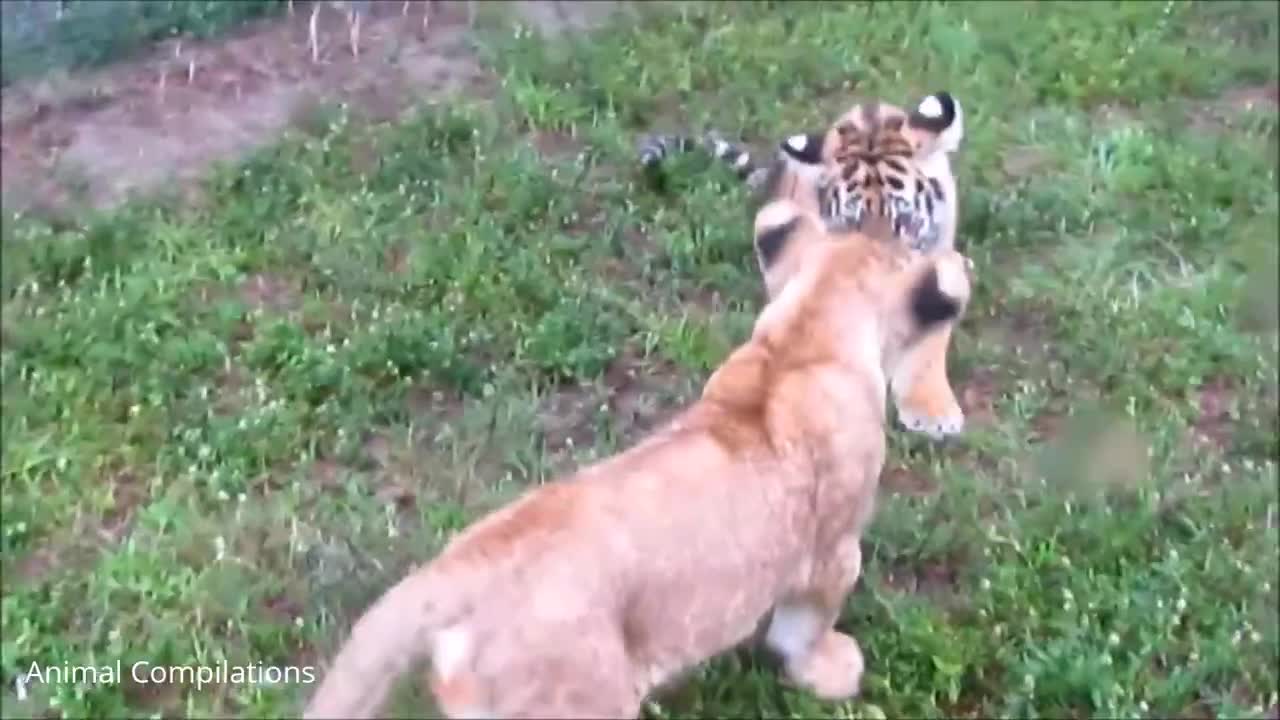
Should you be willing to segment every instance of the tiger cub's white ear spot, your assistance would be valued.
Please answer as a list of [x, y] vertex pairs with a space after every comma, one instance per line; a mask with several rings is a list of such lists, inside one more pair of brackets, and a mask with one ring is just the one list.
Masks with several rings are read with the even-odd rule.
[[807, 135], [803, 134], [797, 134], [787, 139], [786, 142], [789, 148], [796, 152], [802, 153], [807, 150], [809, 139]]
[[937, 118], [943, 116], [943, 108], [940, 101], [933, 95], [929, 95], [921, 101], [917, 109], [922, 116], [929, 118]]

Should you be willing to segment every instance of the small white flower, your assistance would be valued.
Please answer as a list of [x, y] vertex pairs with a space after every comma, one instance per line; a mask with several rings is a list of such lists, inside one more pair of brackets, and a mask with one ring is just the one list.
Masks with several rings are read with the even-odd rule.
[[1108, 638], [1108, 645], [1112, 647], [1117, 647], [1120, 643], [1120, 638], [1117, 633], [1111, 632]]

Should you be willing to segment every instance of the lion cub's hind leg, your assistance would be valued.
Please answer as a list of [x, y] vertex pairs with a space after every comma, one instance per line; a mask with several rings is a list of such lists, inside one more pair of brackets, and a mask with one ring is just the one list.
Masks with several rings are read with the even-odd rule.
[[565, 720], [600, 718], [639, 718], [647, 687], [636, 673], [621, 637], [604, 617], [596, 621], [580, 618], [573, 627], [561, 626], [544, 633], [522, 636], [516, 633], [504, 640], [495, 642], [487, 658], [481, 658], [479, 664], [485, 666], [483, 679], [485, 705], [456, 703], [451, 706], [465, 712], [484, 711], [472, 716], [521, 720], [543, 718], [561, 718]]
[[895, 371], [890, 383], [900, 424], [909, 430], [922, 433], [936, 440], [961, 433], [965, 424], [965, 417], [947, 377], [947, 356], [954, 323], [948, 324], [921, 339]]
[[815, 574], [816, 584], [806, 592], [779, 603], [774, 609], [765, 637], [765, 645], [782, 657], [788, 679], [824, 700], [843, 700], [858, 695], [864, 667], [864, 659], [857, 640], [833, 628], [847, 594], [856, 582], [861, 571], [861, 553], [857, 538], [851, 537], [835, 550], [825, 565], [819, 567]]

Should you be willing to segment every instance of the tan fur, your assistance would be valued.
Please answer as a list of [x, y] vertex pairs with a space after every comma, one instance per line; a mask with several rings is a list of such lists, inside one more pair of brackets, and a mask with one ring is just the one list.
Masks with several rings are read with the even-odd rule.
[[432, 660], [431, 685], [441, 709], [451, 717], [636, 717], [647, 694], [684, 671], [752, 637], [762, 618], [770, 617], [765, 643], [781, 654], [788, 679], [826, 699], [848, 698], [858, 692], [864, 661], [856, 641], [831, 627], [861, 568], [860, 537], [871, 516], [884, 454], [885, 380], [919, 336], [911, 292], [933, 278], [962, 309], [969, 292], [964, 257], [949, 252], [930, 258], [906, 258], [882, 243], [818, 241], [823, 233], [798, 206], [784, 203], [761, 210], [757, 231], [797, 220], [783, 253], [796, 256], [751, 334], [710, 377], [700, 399], [661, 431], [622, 453], [536, 489], [460, 533], [435, 560], [414, 571], [380, 598], [359, 620], [307, 708], [305, 717], [364, 718], [377, 714], [393, 682], [420, 658]]

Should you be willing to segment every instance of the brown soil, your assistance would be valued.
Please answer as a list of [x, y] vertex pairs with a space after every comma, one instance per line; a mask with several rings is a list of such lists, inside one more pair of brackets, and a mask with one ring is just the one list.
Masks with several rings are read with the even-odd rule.
[[883, 580], [888, 587], [898, 592], [923, 595], [929, 597], [945, 596], [953, 592], [956, 585], [958, 564], [934, 561], [932, 562], [913, 563], [910, 567], [891, 566], [884, 573]]
[[1230, 448], [1232, 435], [1232, 424], [1231, 409], [1235, 401], [1235, 390], [1229, 377], [1215, 376], [1207, 380], [1196, 390], [1198, 413], [1191, 429], [1193, 442], [1197, 447], [1210, 446], [1224, 452]]
[[549, 34], [581, 30], [606, 17], [617, 2], [513, 2], [500, 9], [496, 3], [417, 2], [372, 3], [361, 24], [359, 56], [351, 53], [346, 15], [331, 4], [322, 5], [318, 14], [319, 60], [313, 63], [308, 43], [309, 6], [300, 2], [292, 16], [254, 24], [237, 34], [211, 42], [166, 42], [147, 58], [72, 77], [49, 77], [3, 89], [3, 126], [0, 130], [0, 190], [6, 210], [57, 211], [80, 205], [102, 207], [179, 182], [187, 188], [215, 162], [239, 158], [270, 141], [322, 103], [345, 102], [358, 113], [373, 120], [391, 118], [408, 107], [461, 92], [487, 98], [497, 80], [472, 51], [473, 16], [512, 16]]

